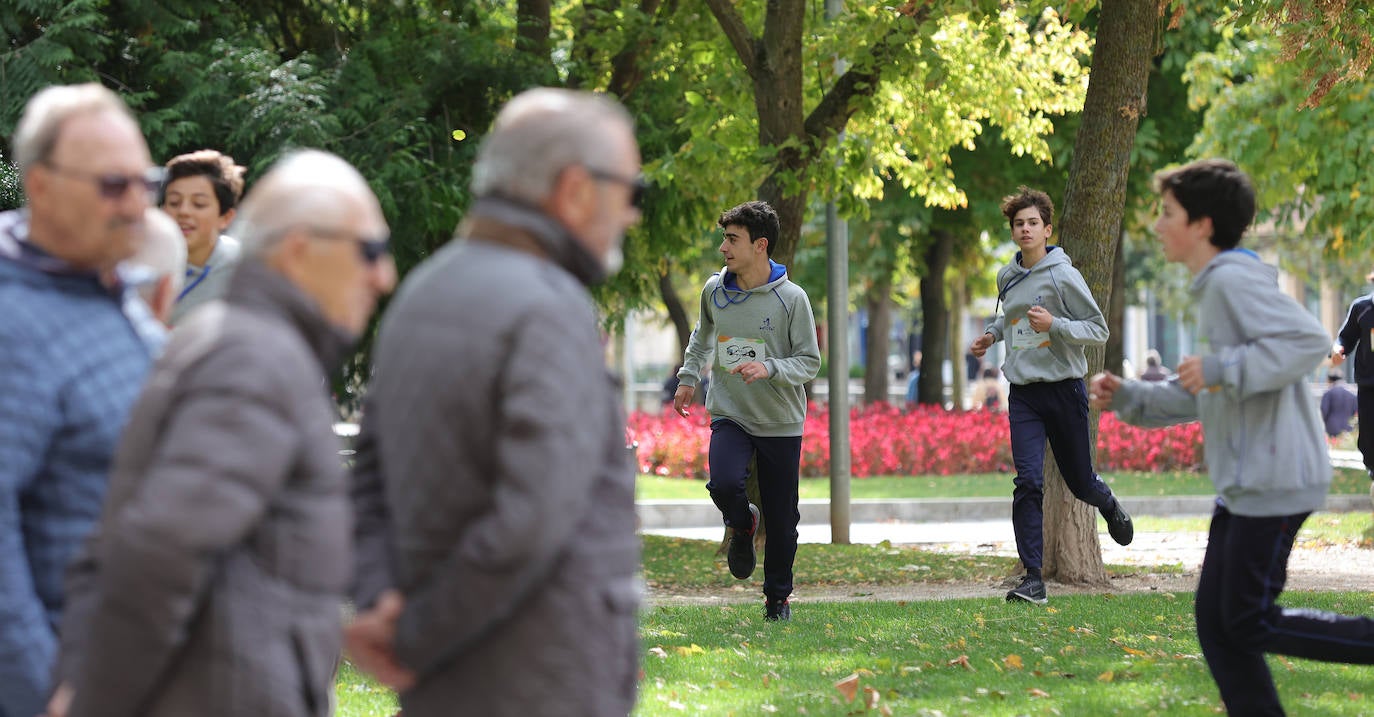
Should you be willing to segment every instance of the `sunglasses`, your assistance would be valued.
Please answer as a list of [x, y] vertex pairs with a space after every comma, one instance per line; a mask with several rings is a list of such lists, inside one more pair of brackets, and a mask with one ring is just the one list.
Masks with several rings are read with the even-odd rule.
[[95, 183], [101, 197], [110, 200], [117, 200], [123, 197], [131, 187], [139, 187], [148, 194], [157, 194], [161, 189], [166, 171], [161, 167], [151, 167], [139, 175], [107, 174], [85, 172], [80, 170], [61, 167], [45, 159], [42, 164], [56, 174]]
[[306, 226], [306, 231], [315, 237], [328, 240], [350, 239], [356, 244], [361, 260], [370, 266], [376, 264], [384, 257], [390, 254], [389, 239], [384, 237], [380, 238], [368, 237], [343, 230]]
[[644, 197], [648, 187], [648, 183], [642, 175], [630, 179], [611, 172], [591, 167], [586, 167], [588, 174], [595, 179], [620, 184], [630, 188], [631, 194], [629, 202], [632, 208], [643, 210]]

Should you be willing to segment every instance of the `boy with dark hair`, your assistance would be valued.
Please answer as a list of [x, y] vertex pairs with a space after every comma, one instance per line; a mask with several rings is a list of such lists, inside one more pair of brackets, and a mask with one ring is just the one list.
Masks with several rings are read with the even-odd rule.
[[1315, 611], [1284, 609], [1276, 603], [1286, 581], [1286, 566], [1297, 532], [1310, 513], [1322, 506], [1332, 476], [1319, 416], [1305, 378], [1327, 356], [1327, 336], [1319, 321], [1278, 287], [1276, 270], [1260, 261], [1254, 252], [1236, 247], [1256, 211], [1250, 179], [1229, 161], [1214, 159], [1195, 162], [1158, 176], [1162, 212], [1154, 227], [1167, 261], [1185, 264], [1194, 277], [1191, 288], [1198, 312], [1199, 356], [1184, 357], [1170, 382], [1125, 381], [1107, 372], [1092, 379], [1092, 405], [1116, 410], [1123, 421], [1156, 427], [1200, 419], [1204, 427], [1206, 464], [1218, 495], [1195, 600], [1195, 614], [1200, 646], [1229, 713], [1237, 715], [1283, 715], [1264, 652], [1338, 662], [1374, 664], [1374, 620]]
[[179, 324], [193, 309], [222, 296], [227, 289], [234, 268], [240, 261], [242, 250], [237, 240], [224, 234], [233, 219], [244, 188], [245, 167], [235, 164], [234, 159], [210, 148], [173, 157], [167, 164], [167, 176], [160, 204], [161, 208], [176, 221], [186, 239], [187, 251], [184, 287], [179, 294], [169, 320], [172, 325]]
[[[779, 221], [772, 207], [763, 202], [748, 202], [723, 213], [718, 222], [725, 236], [720, 247], [726, 266], [707, 280], [701, 295], [699, 321], [689, 341], [674, 402], [675, 411], [685, 417], [705, 367], [712, 362], [717, 371], [705, 405], [712, 418], [709, 457], [710, 481], [706, 487], [732, 533], [727, 557], [731, 575], [742, 580], [751, 577], [757, 561], [753, 540], [761, 512], [767, 526], [764, 567], [765, 620], [788, 620], [799, 522], [798, 493], [802, 432], [807, 402], [802, 385], [815, 377], [821, 364], [813, 314], [806, 292], [788, 279], [785, 267], [770, 260], [779, 232]], [[756, 460], [761, 506], [750, 504], [744, 488], [751, 460]]]
[[1084, 377], [1088, 369], [1084, 347], [1104, 344], [1108, 336], [1107, 324], [1084, 279], [1063, 250], [1047, 243], [1052, 231], [1053, 205], [1047, 193], [1021, 186], [1016, 194], [1004, 198], [1001, 207], [1019, 251], [997, 276], [998, 300], [1006, 309], [969, 348], [980, 359], [994, 342], [1007, 339], [1008, 349], [1003, 371], [1011, 385], [1007, 400], [1015, 471], [1012, 514], [1018, 554], [1027, 572], [1018, 586], [1006, 594], [1007, 601], [1020, 600], [1041, 604], [1048, 602], [1042, 576], [1043, 548], [1043, 464], [1047, 439], [1067, 487], [1077, 498], [1101, 510], [1113, 540], [1124, 546], [1133, 540], [1132, 520], [1093, 468]]

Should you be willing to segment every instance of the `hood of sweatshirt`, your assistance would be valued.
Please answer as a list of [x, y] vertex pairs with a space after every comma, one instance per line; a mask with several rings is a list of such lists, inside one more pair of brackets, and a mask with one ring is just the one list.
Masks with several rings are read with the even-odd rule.
[[724, 308], [730, 304], [736, 304], [748, 299], [751, 294], [768, 293], [787, 280], [787, 272], [785, 266], [769, 259], [770, 271], [768, 280], [758, 286], [748, 289], [739, 289], [737, 282], [737, 275], [723, 267], [719, 273], [721, 278], [712, 293], [712, 300], [717, 308]]

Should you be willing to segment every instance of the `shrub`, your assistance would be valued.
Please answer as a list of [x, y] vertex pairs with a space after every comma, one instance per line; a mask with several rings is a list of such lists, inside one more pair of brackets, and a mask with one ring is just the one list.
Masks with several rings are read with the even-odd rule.
[[[919, 406], [905, 413], [884, 402], [853, 409], [850, 417], [851, 474], [857, 478], [879, 475], [943, 475], [1013, 471], [1007, 414], [983, 411], [951, 412], [937, 407]], [[1202, 427], [1194, 423], [1159, 429], [1144, 429], [1124, 424], [1111, 413], [1103, 413], [1099, 424], [1097, 463], [1099, 470], [1168, 471], [1203, 470]], [[699, 408], [685, 420], [668, 409], [659, 414], [636, 412], [628, 418], [630, 438], [638, 443], [639, 471], [648, 474], [703, 479], [707, 477], [707, 451], [710, 437], [709, 416]], [[829, 407], [812, 403], [805, 420], [800, 473], [807, 477], [829, 475]]]

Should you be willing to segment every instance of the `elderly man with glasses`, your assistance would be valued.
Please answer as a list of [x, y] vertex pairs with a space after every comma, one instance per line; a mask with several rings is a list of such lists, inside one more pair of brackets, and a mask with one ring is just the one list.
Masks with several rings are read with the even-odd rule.
[[96, 84], [47, 88], [30, 99], [13, 137], [13, 152], [29, 204], [21, 210], [0, 214], [0, 448], [0, 717], [33, 717], [46, 701], [64, 606], [63, 570], [100, 514], [111, 458], [131, 407], [163, 339], [162, 328], [128, 282], [121, 264], [138, 250], [144, 237], [144, 216], [160, 180], [138, 124], [120, 97]]
[[248, 195], [233, 226], [245, 252], [222, 299], [203, 306], [178, 326], [132, 413], [113, 469], [105, 511], [68, 575], [69, 606], [58, 671], [64, 683], [49, 713], [122, 717], [276, 715], [323, 716], [331, 713], [333, 673], [342, 647], [341, 607], [353, 572], [349, 486], [331, 427], [337, 414], [329, 392], [330, 379], [366, 327], [379, 298], [394, 286], [395, 270], [385, 246], [388, 231], [379, 203], [361, 175], [340, 157], [307, 150], [280, 160]]
[[598, 315], [587, 289], [618, 266], [623, 234], [640, 217], [640, 159], [629, 115], [610, 98], [567, 90], [534, 89], [515, 97], [500, 113], [472, 168], [475, 202], [453, 241], [412, 273], [384, 318], [374, 354], [376, 369], [364, 412], [355, 470], [359, 571], [355, 600], [363, 610], [346, 640], [354, 661], [398, 689], [406, 717], [450, 715], [624, 717], [635, 703], [638, 542], [635, 531], [634, 474], [625, 445], [618, 384], [605, 368]]

